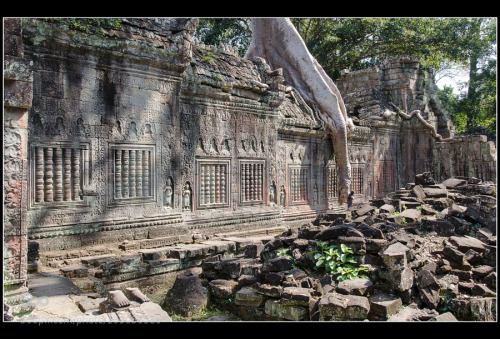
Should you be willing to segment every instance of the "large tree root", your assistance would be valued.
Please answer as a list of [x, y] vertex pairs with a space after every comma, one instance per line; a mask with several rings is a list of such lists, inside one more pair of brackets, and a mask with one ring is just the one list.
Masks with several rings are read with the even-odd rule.
[[389, 102], [390, 105], [396, 110], [398, 114], [406, 120], [409, 120], [413, 118], [413, 116], [416, 116], [419, 121], [428, 129], [431, 131], [432, 136], [440, 142], [447, 142], [454, 141], [454, 139], [452, 138], [444, 138], [439, 134], [437, 132], [434, 126], [428, 122], [422, 117], [421, 112], [420, 110], [415, 110], [411, 112], [408, 114], [405, 113], [401, 110], [395, 105], [393, 103]]
[[340, 204], [346, 202], [350, 183], [350, 164], [348, 158], [347, 142], [348, 130], [350, 126], [345, 107], [339, 91], [333, 82], [326, 74], [321, 66], [309, 52], [303, 40], [291, 22], [288, 18], [253, 18], [252, 23], [252, 40], [246, 55], [247, 58], [258, 57], [264, 58], [272, 69], [282, 68], [284, 77], [301, 95], [308, 104], [317, 111], [320, 118], [325, 124], [326, 132], [330, 133], [337, 165], [339, 170], [339, 181], [338, 200]]

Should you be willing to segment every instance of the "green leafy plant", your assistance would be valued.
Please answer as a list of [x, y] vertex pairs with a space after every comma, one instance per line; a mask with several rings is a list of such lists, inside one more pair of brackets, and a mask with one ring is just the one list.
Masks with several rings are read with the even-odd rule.
[[276, 253], [276, 257], [285, 257], [289, 259], [293, 262], [293, 268], [296, 268], [295, 264], [295, 260], [294, 259], [289, 253], [289, 249], [285, 249], [287, 248], [279, 250]]
[[213, 57], [215, 54], [216, 50], [214, 49], [211, 51], [207, 51], [203, 49], [201, 49], [201, 51], [203, 55], [203, 62], [210, 63], [208, 64], [212, 63], [213, 59]]
[[365, 275], [359, 273], [368, 270], [364, 267], [355, 267], [356, 260], [349, 255], [353, 255], [353, 250], [345, 244], [341, 244], [340, 246], [334, 245], [329, 246], [323, 242], [318, 243], [319, 249], [320, 250], [309, 252], [309, 254], [314, 254], [314, 258], [316, 259], [315, 268], [317, 270], [323, 270], [324, 272], [333, 274], [339, 282], [349, 279], [353, 279], [359, 277], [370, 279]]

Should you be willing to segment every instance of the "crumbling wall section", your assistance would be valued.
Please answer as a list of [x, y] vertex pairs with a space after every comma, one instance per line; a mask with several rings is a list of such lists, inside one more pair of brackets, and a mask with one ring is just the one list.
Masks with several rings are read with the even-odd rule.
[[32, 104], [33, 90], [33, 75], [32, 64], [29, 59], [25, 58], [21, 36], [22, 32], [21, 19], [11, 18], [4, 20], [4, 116], [3, 120], [4, 164], [3, 218], [4, 222], [3, 245], [3, 262], [5, 302], [11, 305], [16, 305], [9, 312], [10, 316], [27, 311], [22, 304], [24, 295], [27, 291], [26, 283], [27, 275], [27, 222], [27, 193], [28, 185], [27, 181], [28, 163], [28, 112]]

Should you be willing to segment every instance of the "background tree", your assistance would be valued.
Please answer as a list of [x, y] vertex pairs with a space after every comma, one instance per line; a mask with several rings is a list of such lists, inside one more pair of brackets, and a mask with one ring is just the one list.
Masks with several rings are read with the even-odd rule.
[[238, 47], [239, 55], [243, 57], [251, 41], [251, 18], [200, 18], [195, 37], [204, 43], [210, 45], [217, 45], [222, 43]]
[[[465, 85], [465, 95], [443, 98], [454, 93], [448, 90], [440, 91], [440, 97], [454, 103], [449, 109], [454, 121], [460, 122], [457, 132], [476, 126], [486, 126], [492, 131], [496, 130], [496, 18], [290, 18], [304, 40], [309, 50], [333, 80], [339, 79], [342, 69], [359, 70], [372, 66], [389, 57], [407, 56], [418, 57], [423, 67], [433, 68], [437, 74], [451, 67], [466, 68], [470, 79]], [[205, 43], [210, 44], [227, 43], [238, 47], [240, 55], [243, 56], [251, 41], [251, 20], [247, 18], [202, 18], [196, 35]]]

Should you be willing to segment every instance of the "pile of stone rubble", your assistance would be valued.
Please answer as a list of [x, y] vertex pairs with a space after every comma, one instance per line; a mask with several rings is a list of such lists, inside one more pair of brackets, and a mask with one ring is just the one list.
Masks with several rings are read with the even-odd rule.
[[[171, 290], [165, 299], [164, 308], [179, 313], [183, 304], [183, 291], [189, 290], [190, 312], [206, 304], [229, 310], [245, 320], [340, 321], [496, 321], [496, 185], [473, 178], [451, 178], [437, 185], [428, 172], [417, 176], [415, 182], [383, 199], [371, 201], [354, 207], [346, 214], [326, 214], [292, 232], [286, 232], [263, 244], [248, 245], [244, 258], [211, 257], [203, 262], [201, 274], [182, 275], [184, 288]], [[312, 251], [317, 250], [319, 241], [331, 245], [345, 244], [354, 250], [355, 258], [359, 266], [366, 267], [369, 279], [359, 278], [337, 282], [335, 277], [314, 269], [315, 261]], [[287, 256], [278, 256], [286, 251]]]

